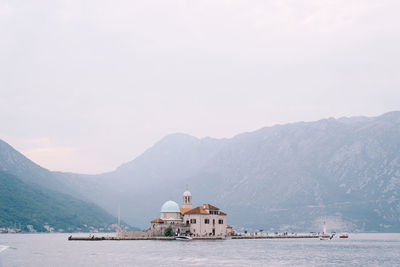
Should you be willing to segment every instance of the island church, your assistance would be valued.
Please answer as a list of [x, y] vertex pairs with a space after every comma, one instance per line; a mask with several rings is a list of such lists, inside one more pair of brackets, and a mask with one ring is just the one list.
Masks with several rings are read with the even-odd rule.
[[164, 234], [166, 228], [171, 227], [176, 234], [190, 234], [197, 237], [208, 237], [212, 236], [219, 237], [225, 237], [227, 234], [227, 227], [226, 220], [227, 214], [221, 211], [213, 205], [207, 204], [193, 208], [192, 205], [192, 195], [187, 189], [183, 194], [182, 208], [175, 202], [170, 200], [164, 203], [161, 208], [160, 217], [152, 221], [151, 222], [151, 236], [159, 236]]
[[205, 237], [209, 238], [216, 237], [225, 237], [231, 234], [232, 228], [226, 224], [226, 220], [227, 214], [223, 212], [216, 207], [210, 204], [206, 204], [193, 208], [192, 205], [192, 194], [187, 190], [183, 193], [182, 200], [182, 205], [181, 209], [176, 202], [169, 200], [162, 205], [160, 213], [160, 217], [151, 221], [151, 227], [144, 232], [123, 232], [117, 231], [117, 237], [122, 239], [126, 238], [151, 237], [164, 236], [166, 228], [171, 227], [173, 232], [179, 235], [190, 235], [194, 237]]

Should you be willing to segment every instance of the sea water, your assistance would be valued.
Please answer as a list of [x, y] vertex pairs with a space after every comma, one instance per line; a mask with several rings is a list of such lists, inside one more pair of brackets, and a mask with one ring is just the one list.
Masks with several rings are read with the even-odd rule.
[[[5, 267], [12, 266], [160, 266], [400, 266], [400, 234], [350, 234], [348, 239], [335, 238], [331, 240], [307, 239], [274, 239], [240, 240], [188, 241], [67, 241], [69, 234], [0, 234], [0, 265]], [[87, 236], [90, 234], [74, 234], [74, 236]]]

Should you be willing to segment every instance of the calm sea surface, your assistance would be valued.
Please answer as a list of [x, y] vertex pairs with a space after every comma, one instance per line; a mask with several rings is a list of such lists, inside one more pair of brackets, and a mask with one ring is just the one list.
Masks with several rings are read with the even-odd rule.
[[[68, 234], [0, 234], [0, 266], [4, 267], [13, 266], [154, 266], [400, 266], [400, 234], [350, 234], [350, 239], [342, 239], [322, 240], [316, 239], [236, 240], [214, 241], [192, 241], [188, 242], [174, 241], [67, 241]], [[88, 236], [88, 234], [74, 234], [74, 236]]]

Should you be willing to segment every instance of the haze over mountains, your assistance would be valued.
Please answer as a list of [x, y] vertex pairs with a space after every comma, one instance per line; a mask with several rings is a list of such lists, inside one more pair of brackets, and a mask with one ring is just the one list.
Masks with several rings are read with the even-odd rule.
[[[52, 182], [61, 183], [72, 196], [83, 196], [114, 214], [120, 203], [122, 218], [132, 225], [147, 228], [151, 220], [159, 216], [159, 210], [164, 201], [171, 199], [181, 204], [181, 195], [187, 185], [192, 192], [194, 204], [212, 203], [228, 213], [228, 223], [238, 227], [276, 231], [321, 231], [322, 221], [327, 221], [329, 230], [344, 231], [400, 231], [400, 203], [399, 199], [400, 179], [400, 112], [392, 112], [376, 117], [357, 117], [294, 123], [263, 128], [257, 131], [238, 135], [229, 139], [197, 138], [183, 134], [168, 135], [131, 162], [125, 163], [112, 172], [96, 175], [87, 175], [51, 172], [53, 180], [45, 182], [46, 176], [36, 174], [34, 180], [50, 188], [59, 188]], [[36, 167], [27, 168], [24, 161], [15, 161], [17, 167], [21, 165], [26, 172], [36, 173]], [[0, 168], [6, 171], [10, 169], [9, 165], [0, 163]], [[1, 163], [6, 155], [0, 149]]]
[[[6, 143], [0, 140], [0, 228], [17, 228], [23, 231], [49, 231], [50, 227], [55, 231], [93, 231], [96, 229], [102, 231], [112, 230], [111, 225], [116, 223], [116, 219], [100, 207], [90, 201], [73, 189], [66, 186], [62, 179], [58, 178], [57, 173], [51, 172], [39, 166], [25, 157]], [[30, 225], [34, 228], [28, 229], [26, 225]]]
[[84, 176], [74, 181], [74, 187], [80, 184], [84, 181], [94, 186], [90, 198], [111, 211], [120, 201], [123, 217], [132, 224], [147, 228], [149, 220], [158, 216], [159, 209], [164, 200], [172, 199], [180, 203], [181, 194], [188, 184], [197, 205], [207, 202], [215, 204], [229, 214], [229, 223], [245, 227], [280, 230], [320, 230], [322, 220], [328, 221], [330, 229], [341, 230], [376, 231], [399, 231], [399, 196], [400, 112], [391, 112], [375, 118], [359, 117], [335, 119], [326, 119], [314, 122], [302, 122], [263, 128], [254, 132], [241, 134], [231, 139], [196, 138], [185, 134], [174, 134], [167, 136], [134, 160], [123, 165], [113, 172], [91, 176]]

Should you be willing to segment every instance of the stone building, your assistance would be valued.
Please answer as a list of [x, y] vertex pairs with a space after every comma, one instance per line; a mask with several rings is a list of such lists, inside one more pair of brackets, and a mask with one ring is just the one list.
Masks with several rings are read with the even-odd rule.
[[226, 236], [227, 231], [226, 218], [226, 214], [213, 205], [207, 204], [202, 205], [184, 212], [183, 215], [184, 222], [190, 227], [190, 231], [193, 235], [198, 236]]
[[165, 231], [168, 227], [172, 228], [173, 233], [180, 235], [190, 235], [194, 237], [225, 237], [232, 233], [232, 227], [226, 224], [226, 220], [227, 214], [223, 212], [216, 207], [210, 204], [206, 204], [193, 208], [192, 203], [192, 194], [187, 190], [183, 193], [182, 200], [182, 208], [175, 202], [170, 200], [164, 203], [161, 208], [160, 217], [151, 221], [151, 226], [148, 230], [141, 232], [127, 232], [117, 230], [117, 238], [124, 239], [145, 238], [150, 237], [165, 236]]
[[180, 208], [176, 202], [170, 200], [164, 203], [161, 208], [160, 217], [151, 221], [151, 227], [149, 232], [151, 236], [163, 236], [166, 228], [171, 227], [176, 234], [187, 234], [198, 237], [224, 237], [231, 232], [227, 228], [226, 220], [227, 214], [221, 211], [216, 207], [210, 204], [206, 204], [193, 208], [192, 205], [192, 194], [187, 190], [183, 193], [182, 200], [182, 208]]
[[170, 200], [166, 202], [162, 205], [160, 214], [161, 214], [160, 218], [151, 221], [151, 227], [149, 233], [150, 236], [163, 236], [167, 227], [171, 227], [173, 232], [179, 234], [183, 234], [190, 231], [189, 227], [183, 223], [183, 221], [179, 206], [176, 202]]

